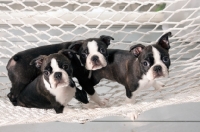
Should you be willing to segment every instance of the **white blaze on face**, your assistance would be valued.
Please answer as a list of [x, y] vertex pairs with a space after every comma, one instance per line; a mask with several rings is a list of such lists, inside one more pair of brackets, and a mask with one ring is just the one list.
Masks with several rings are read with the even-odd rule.
[[[103, 55], [98, 51], [98, 47], [97, 42], [93, 40], [94, 41], [88, 42], [88, 43], [87, 45], [89, 53], [86, 60], [86, 64], [85, 66], [87, 70], [94, 70], [101, 69], [101, 68], [106, 66], [107, 64], [107, 62], [104, 56], [105, 55]], [[96, 66], [98, 65], [95, 66], [93, 65], [92, 60], [91, 60], [94, 55], [98, 56], [99, 57], [100, 65]]]
[[[43, 80], [46, 88], [50, 91], [50, 93], [56, 97], [56, 101], [65, 106], [66, 106], [69, 101], [75, 96], [76, 89], [75, 88], [71, 88], [69, 85], [69, 78], [67, 72], [60, 68], [59, 67], [57, 62], [56, 59], [53, 58], [51, 61], [52, 73], [49, 77], [49, 84], [44, 78], [43, 76]], [[60, 83], [59, 84], [58, 83], [56, 88], [56, 82], [57, 83], [55, 79], [54, 78], [54, 74], [57, 72], [61, 72], [62, 74], [62, 78]]]
[[165, 64], [162, 62], [160, 53], [156, 48], [152, 46], [153, 55], [154, 59], [154, 63], [150, 68], [147, 73], [148, 74], [146, 74], [148, 79], [151, 80], [155, 79], [154, 76], [154, 69], [153, 71], [154, 66], [159, 65], [162, 67], [162, 72], [164, 77], [168, 76], [168, 70]]

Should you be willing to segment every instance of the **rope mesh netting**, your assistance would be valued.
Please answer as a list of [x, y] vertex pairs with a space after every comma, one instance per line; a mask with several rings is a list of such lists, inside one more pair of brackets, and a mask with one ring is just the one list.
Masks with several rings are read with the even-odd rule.
[[[53, 121], [76, 122], [84, 122], [107, 116], [122, 116], [133, 117], [144, 111], [157, 107], [166, 105], [200, 101], [200, 83], [199, 79], [200, 69], [200, 47], [199, 43], [200, 39], [200, 1], [196, 0], [21, 0], [0, 0], [0, 66], [0, 116], [0, 126], [5, 125], [28, 123], [35, 123]], [[55, 114], [54, 110], [30, 109], [31, 108], [14, 107], [10, 102], [6, 96], [10, 88], [10, 84], [5, 66], [10, 57], [16, 53], [23, 50], [44, 45], [54, 44], [61, 42], [97, 37], [101, 35], [110, 35], [115, 39], [108, 48], [114, 48], [128, 50], [130, 46], [140, 43], [145, 45], [154, 44], [159, 37], [166, 32], [172, 32], [172, 36], [170, 39], [171, 50], [170, 48], [170, 56], [172, 64], [170, 68], [169, 77], [160, 81], [166, 84], [160, 91], [156, 91], [152, 88], [146, 89], [138, 93], [135, 104], [128, 104], [124, 103], [126, 98], [124, 86], [108, 80], [102, 80], [95, 88], [100, 97], [109, 99], [109, 105], [104, 108], [86, 109], [84, 106], [74, 99], [68, 104], [72, 109], [68, 114]]]

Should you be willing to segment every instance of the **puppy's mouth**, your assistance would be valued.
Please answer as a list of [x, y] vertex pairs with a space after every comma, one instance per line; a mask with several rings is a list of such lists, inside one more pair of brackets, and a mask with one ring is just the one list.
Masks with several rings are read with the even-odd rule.
[[94, 70], [100, 69], [104, 66], [100, 63], [102, 62], [97, 61], [99, 62], [93, 62], [92, 65], [93, 63], [92, 70]]
[[163, 73], [162, 72], [158, 72], [153, 74], [153, 79], [164, 77], [165, 77]]
[[57, 80], [55, 84], [55, 88], [68, 86], [69, 84], [62, 80]]

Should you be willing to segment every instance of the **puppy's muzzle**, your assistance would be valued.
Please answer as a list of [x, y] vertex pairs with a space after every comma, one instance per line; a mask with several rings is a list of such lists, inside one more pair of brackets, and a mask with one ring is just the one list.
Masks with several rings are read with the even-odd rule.
[[153, 67], [154, 74], [154, 78], [157, 78], [163, 76], [162, 67], [159, 65], [157, 65]]
[[94, 62], [97, 62], [99, 59], [99, 57], [95, 55], [90, 59]]
[[156, 72], [161, 72], [162, 71], [162, 67], [160, 65], [156, 65], [156, 67], [155, 65], [153, 70]]
[[100, 61], [99, 63], [99, 57], [95, 55], [94, 55], [91, 59], [93, 63], [93, 64], [98, 65], [99, 65]]
[[61, 72], [57, 72], [54, 74], [54, 78], [57, 80], [61, 80], [62, 78], [62, 73]]

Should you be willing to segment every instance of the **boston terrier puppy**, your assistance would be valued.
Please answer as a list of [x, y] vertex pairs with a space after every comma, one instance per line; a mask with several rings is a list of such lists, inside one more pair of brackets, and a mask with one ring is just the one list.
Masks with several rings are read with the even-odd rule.
[[50, 56], [42, 55], [41, 55], [30, 62], [30, 65], [34, 65], [35, 66], [43, 73], [36, 78], [23, 89], [17, 98], [17, 100], [16, 105], [31, 108], [35, 108], [52, 109], [52, 108], [57, 112], [55, 113], [59, 113], [66, 112], [62, 110], [67, 110], [66, 107], [68, 103], [75, 95], [76, 90], [75, 85], [75, 84], [72, 79], [73, 70], [71, 65], [71, 61], [69, 59], [73, 56], [71, 55], [71, 51], [63, 51], [67, 53], [65, 53], [61, 52], [48, 55]]
[[[37, 69], [34, 65], [29, 65], [30, 61], [40, 55], [48, 55], [53, 53], [57, 53], [59, 51], [63, 49], [70, 49], [74, 50], [78, 53], [77, 57], [79, 58], [79, 64], [74, 64], [73, 66], [74, 70], [73, 77], [77, 78], [81, 86], [88, 91], [87, 89], [93, 89], [93, 85], [88, 81], [89, 71], [92, 70], [96, 70], [106, 66], [107, 64], [107, 48], [110, 44], [110, 41], [114, 39], [113, 38], [109, 36], [102, 35], [100, 38], [90, 38], [85, 40], [81, 40], [72, 42], [65, 42], [60, 44], [56, 44], [29, 49], [18, 53], [13, 56], [9, 61], [6, 67], [8, 72], [8, 76], [11, 82], [12, 86], [10, 90], [10, 93], [6, 96], [8, 96], [13, 105], [16, 105], [16, 99], [22, 90], [39, 75], [41, 74], [41, 70]], [[91, 90], [87, 93], [91, 94], [94, 94], [95, 90]], [[76, 96], [82, 96], [82, 94], [76, 94]], [[79, 92], [83, 92], [85, 91], [81, 91]], [[84, 102], [87, 103], [88, 101]]]
[[168, 39], [169, 36], [171, 36], [171, 32], [170, 32], [163, 35], [156, 44], [152, 45], [145, 46], [140, 44], [130, 47], [130, 51], [114, 49], [109, 49], [108, 52], [109, 53], [108, 60], [108, 65], [105, 67], [101, 69], [92, 72], [91, 81], [92, 81], [94, 86], [99, 83], [101, 79], [105, 78], [111, 80], [116, 81], [121, 84], [125, 86], [126, 92], [126, 96], [128, 97], [129, 101], [133, 103], [135, 100], [135, 93], [140, 89], [148, 88], [152, 86], [158, 89], [160, 88], [164, 85], [156, 81], [157, 78], [166, 77], [168, 76], [169, 69], [170, 63], [169, 51], [170, 47]]

